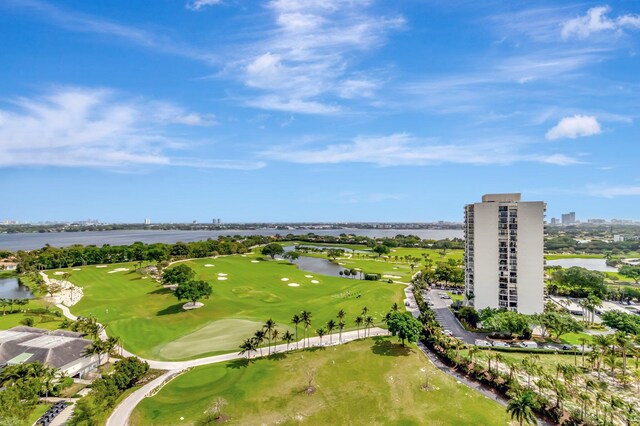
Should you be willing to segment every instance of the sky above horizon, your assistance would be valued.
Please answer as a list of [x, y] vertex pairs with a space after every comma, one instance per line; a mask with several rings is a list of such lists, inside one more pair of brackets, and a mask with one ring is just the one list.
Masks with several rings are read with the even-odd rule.
[[484, 193], [521, 192], [524, 200], [548, 202], [547, 219], [574, 210], [578, 219], [599, 218], [640, 219], [639, 120], [640, 110], [640, 2], [628, 0], [602, 2], [395, 0], [186, 0], [85, 2], [78, 0], [5, 0], [0, 3], [0, 181], [4, 190], [0, 220], [29, 221], [95, 219], [107, 222], [180, 222], [221, 218], [223, 222], [286, 221], [462, 221], [464, 204], [478, 202]]

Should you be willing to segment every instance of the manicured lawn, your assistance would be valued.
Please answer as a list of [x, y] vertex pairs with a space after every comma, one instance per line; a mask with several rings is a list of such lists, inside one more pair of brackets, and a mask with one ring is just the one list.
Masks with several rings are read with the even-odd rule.
[[[191, 425], [199, 420], [215, 398], [222, 397], [229, 403], [221, 410], [230, 424], [267, 424], [354, 425], [377, 424], [410, 425], [509, 425], [508, 415], [500, 405], [463, 385], [435, 368], [415, 346], [401, 348], [396, 340], [382, 337], [352, 342], [345, 345], [291, 353], [278, 358], [260, 359], [248, 364], [242, 360], [196, 368], [178, 377], [165, 386], [156, 396], [144, 399], [135, 410], [131, 419], [132, 425]], [[312, 384], [316, 389], [312, 394], [305, 391], [309, 371], [314, 372]], [[428, 377], [429, 391], [421, 389]]]
[[[36, 298], [30, 299], [28, 304], [23, 307], [13, 306], [13, 313], [9, 313], [7, 306], [7, 314], [3, 316], [0, 309], [0, 330], [7, 329], [17, 326], [22, 326], [22, 319], [29, 317], [33, 318], [35, 327], [53, 330], [59, 328], [59, 324], [63, 319], [60, 310], [50, 303], [45, 303], [42, 297], [46, 295], [37, 293], [35, 285], [29, 285], [31, 281], [26, 277], [22, 277], [23, 282], [30, 287]], [[19, 312], [19, 309], [24, 309], [26, 312]], [[57, 312], [61, 316], [56, 316]]]
[[596, 254], [545, 254], [545, 259], [547, 260], [570, 259], [579, 258], [600, 259], [604, 259], [605, 257], [604, 255]]
[[452, 292], [447, 292], [447, 293], [450, 297], [452, 301], [452, 302], [459, 301], [457, 300], [462, 301], [464, 300], [464, 296], [462, 295], [453, 294]]
[[[80, 271], [71, 271], [70, 281], [84, 288], [84, 298], [70, 310], [77, 315], [95, 315], [107, 328], [108, 333], [122, 338], [125, 348], [135, 354], [147, 358], [169, 360], [186, 359], [236, 351], [239, 344], [261, 326], [269, 318], [273, 318], [281, 330], [295, 330], [289, 322], [293, 314], [306, 310], [312, 313], [311, 336], [341, 309], [346, 311], [347, 328], [355, 328], [353, 321], [365, 305], [369, 308], [369, 313], [380, 326], [383, 317], [393, 303], [403, 303], [403, 289], [401, 285], [324, 276], [298, 270], [296, 266], [283, 261], [258, 261], [256, 256], [243, 257], [238, 255], [186, 262], [198, 273], [196, 279], [206, 280], [213, 286], [212, 298], [203, 301], [204, 307], [186, 312], [181, 307], [186, 301], [178, 302], [171, 290], [165, 289], [150, 278], [145, 278], [135, 271], [133, 263], [110, 265], [104, 269], [93, 266], [82, 267]], [[130, 271], [110, 272], [120, 268], [130, 268]], [[226, 274], [226, 280], [219, 280], [219, 274]], [[296, 288], [288, 284], [300, 284]], [[56, 277], [51, 270], [48, 275]]]

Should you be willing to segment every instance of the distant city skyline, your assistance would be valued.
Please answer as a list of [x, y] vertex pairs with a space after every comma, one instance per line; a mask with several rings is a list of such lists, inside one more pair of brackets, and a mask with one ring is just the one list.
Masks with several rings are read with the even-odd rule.
[[94, 217], [106, 222], [211, 222], [214, 217], [229, 222], [380, 222], [463, 221], [463, 206], [485, 193], [521, 192], [526, 200], [547, 202], [547, 219], [575, 210], [579, 219], [635, 216], [640, 207], [638, 120], [640, 108], [640, 5], [636, 0], [555, 2], [550, 0], [487, 2], [328, 0], [211, 1], [194, 8], [192, 0], [83, 2], [67, 0], [7, 0], [0, 3], [0, 36], [5, 41], [0, 56], [0, 179], [4, 184], [0, 220], [55, 221]]

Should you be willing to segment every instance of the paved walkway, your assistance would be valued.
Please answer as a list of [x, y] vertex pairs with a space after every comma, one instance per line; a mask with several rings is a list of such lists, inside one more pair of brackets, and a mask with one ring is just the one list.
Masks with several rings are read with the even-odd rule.
[[[168, 370], [166, 373], [145, 385], [136, 391], [119, 404], [107, 421], [106, 426], [122, 426], [128, 424], [129, 417], [137, 405], [146, 397], [157, 392], [157, 389], [165, 384], [171, 379], [179, 374], [187, 368], [212, 364], [246, 357], [236, 353], [220, 355], [195, 360], [172, 362], [166, 362], [150, 360], [146, 360], [152, 368]], [[358, 331], [342, 332], [342, 343], [337, 341], [337, 335], [334, 334], [331, 345], [327, 336], [322, 339], [322, 345], [319, 337], [313, 337], [309, 339], [309, 347], [330, 346], [342, 344], [358, 339]], [[367, 337], [371, 337], [383, 335], [387, 335], [389, 331], [376, 327], [368, 330]], [[287, 344], [282, 344], [275, 347], [275, 353], [285, 352], [287, 348]], [[259, 350], [250, 354], [251, 358], [260, 357]], [[365, 337], [363, 330], [359, 330], [359, 334], [361, 338]], [[289, 349], [295, 349], [296, 343], [289, 345]], [[268, 351], [263, 348], [263, 355], [267, 356]], [[303, 345], [302, 339], [299, 346]], [[271, 352], [274, 353], [274, 347]]]

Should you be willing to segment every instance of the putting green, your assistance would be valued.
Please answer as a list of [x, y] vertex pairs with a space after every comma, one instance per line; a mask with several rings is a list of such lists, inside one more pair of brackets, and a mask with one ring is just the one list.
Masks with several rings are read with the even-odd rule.
[[[404, 348], [397, 344], [397, 338], [378, 337], [327, 348], [281, 354], [247, 363], [245, 359], [195, 368], [172, 380], [153, 397], [143, 399], [134, 411], [130, 420], [132, 425], [189, 425], [200, 424], [205, 412], [217, 397], [223, 397], [229, 403], [221, 409], [230, 424], [270, 425], [303, 423], [309, 425], [423, 425], [505, 425], [510, 423], [506, 411], [499, 404], [462, 384], [439, 370], [414, 346]], [[311, 372], [314, 393], [305, 392]], [[427, 390], [422, 389], [426, 381], [428, 385]]]
[[[313, 274], [311, 278], [305, 276], [310, 274], [284, 261], [262, 261], [258, 255], [221, 257], [214, 259], [201, 259], [185, 262], [196, 271], [196, 279], [208, 281], [212, 287], [212, 297], [201, 301], [205, 306], [195, 310], [185, 311], [181, 308], [185, 301], [179, 302], [170, 290], [162, 287], [152, 279], [142, 277], [135, 269], [135, 263], [114, 264], [104, 268], [86, 266], [77, 271], [66, 269], [71, 274], [70, 281], [83, 288], [84, 296], [71, 310], [75, 315], [95, 315], [99, 321], [107, 326], [107, 334], [121, 337], [126, 350], [144, 358], [164, 360], [189, 359], [235, 351], [240, 341], [249, 336], [269, 318], [275, 320], [280, 330], [295, 330], [289, 322], [293, 314], [306, 310], [312, 312], [312, 323], [308, 334], [314, 335], [316, 329], [324, 325], [342, 309], [346, 312], [347, 329], [355, 329], [354, 320], [366, 306], [377, 325], [382, 325], [382, 318], [393, 303], [401, 304], [404, 297], [402, 285], [349, 279]], [[109, 271], [125, 268], [131, 269], [114, 273]], [[290, 283], [297, 283], [300, 287], [290, 287]], [[47, 271], [52, 278], [56, 271]], [[312, 283], [313, 279], [319, 280], [320, 284]], [[281, 278], [290, 278], [287, 283]]]

